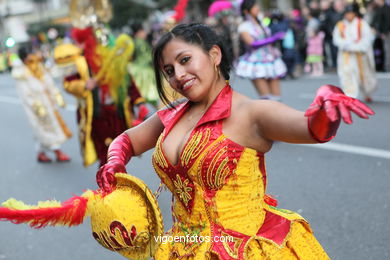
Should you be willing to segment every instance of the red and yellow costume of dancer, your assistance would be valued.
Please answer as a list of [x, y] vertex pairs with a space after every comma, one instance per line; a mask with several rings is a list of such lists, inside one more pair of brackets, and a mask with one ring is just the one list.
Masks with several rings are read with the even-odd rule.
[[[230, 116], [232, 93], [230, 86], [226, 86], [194, 128], [182, 152], [176, 165], [172, 165], [164, 154], [162, 144], [172, 128], [189, 107], [189, 102], [181, 104], [174, 109], [160, 110], [159, 116], [165, 128], [157, 143], [153, 158], [153, 165], [160, 178], [174, 195], [173, 215], [176, 220], [167, 235], [174, 236], [201, 236], [210, 238], [210, 242], [183, 242], [161, 244], [154, 259], [302, 259], [328, 259], [327, 255], [313, 235], [308, 223], [301, 216], [296, 213], [269, 205], [275, 203], [265, 194], [266, 188], [266, 175], [264, 154], [250, 148], [244, 147], [234, 142], [224, 135], [222, 129], [223, 120]], [[226, 239], [232, 237], [233, 241]]]
[[[64, 87], [67, 92], [75, 96], [78, 100], [78, 106], [77, 117], [79, 128], [79, 135], [84, 164], [84, 166], [88, 166], [94, 163], [98, 159], [101, 165], [106, 162], [107, 149], [112, 140], [121, 133], [134, 125], [133, 106], [144, 102], [134, 82], [128, 74], [126, 68], [128, 61], [131, 57], [134, 49], [132, 39], [128, 36], [118, 37], [114, 47], [110, 48], [99, 45], [96, 40], [92, 29], [89, 27], [85, 29], [74, 29], [73, 34], [76, 41], [80, 44], [84, 44], [84, 53], [81, 57], [81, 50], [75, 46], [68, 44], [57, 47], [55, 53], [57, 63], [64, 64], [69, 62], [74, 64], [65, 74], [64, 81]], [[87, 82], [91, 78], [96, 78], [98, 86], [91, 91], [86, 88]], [[146, 116], [145, 113], [137, 115], [140, 118]]]
[[[39, 228], [48, 225], [76, 225], [81, 223], [86, 215], [91, 216], [92, 232], [94, 238], [104, 247], [117, 252], [130, 259], [149, 259], [152, 255], [156, 260], [176, 259], [330, 259], [313, 235], [308, 223], [299, 214], [286, 210], [276, 208], [276, 201], [266, 194], [267, 177], [265, 167], [264, 154], [253, 149], [239, 145], [223, 134], [223, 121], [231, 114], [232, 89], [227, 85], [220, 93], [192, 131], [182, 151], [177, 164], [173, 165], [165, 156], [162, 144], [172, 128], [191, 105], [189, 101], [157, 112], [165, 127], [156, 144], [156, 148], [152, 159], [155, 170], [174, 196], [173, 215], [176, 220], [167, 235], [173, 236], [174, 242], [165, 243], [161, 237], [163, 230], [161, 214], [155, 198], [145, 184], [133, 176], [119, 173], [126, 170], [125, 166], [134, 154], [131, 140], [127, 133], [122, 133], [111, 144], [108, 150], [107, 163], [97, 172], [97, 183], [101, 189], [94, 191], [88, 191], [63, 203], [45, 203], [32, 207], [11, 199], [0, 210], [0, 220], [7, 220], [17, 224], [26, 223]], [[306, 112], [310, 134], [319, 142], [330, 141], [335, 135], [342, 117], [347, 124], [352, 123], [350, 111], [355, 112], [359, 117], [366, 118], [375, 112], [356, 99], [345, 96], [341, 90], [334, 86], [326, 85], [318, 89], [314, 100]]]

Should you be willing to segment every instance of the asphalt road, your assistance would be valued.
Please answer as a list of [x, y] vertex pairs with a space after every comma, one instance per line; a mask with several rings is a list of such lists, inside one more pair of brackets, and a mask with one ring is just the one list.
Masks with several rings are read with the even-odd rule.
[[[276, 143], [271, 152], [267, 153], [268, 193], [273, 194], [279, 201], [279, 207], [297, 211], [309, 221], [316, 236], [332, 259], [390, 259], [390, 227], [388, 223], [390, 212], [390, 74], [379, 74], [380, 87], [373, 97], [375, 101], [371, 106], [377, 114], [368, 120], [363, 120], [355, 117], [352, 125], [342, 125], [336, 138], [328, 144], [307, 146]], [[63, 150], [73, 157], [70, 163], [44, 165], [36, 162], [35, 146], [26, 116], [16, 95], [13, 79], [7, 74], [0, 74], [0, 202], [12, 197], [34, 205], [39, 200], [55, 199], [63, 201], [75, 194], [79, 195], [86, 189], [96, 189], [95, 176], [97, 164], [86, 169], [82, 167], [77, 140], [75, 136], [63, 146]], [[98, 245], [92, 237], [89, 222], [87, 219], [84, 224], [73, 228], [51, 227], [36, 231], [25, 225], [16, 225], [0, 221], [0, 260], [48, 259], [53, 260], [78, 259], [123, 259], [119, 254], [111, 252]], [[338, 84], [337, 75], [330, 74], [319, 78], [305, 77], [295, 80], [282, 81], [283, 102], [297, 109], [305, 110], [314, 96], [315, 90], [323, 84]], [[153, 191], [157, 189], [159, 181], [151, 165], [151, 151], [138, 158], [134, 158], [128, 166], [128, 171], [144, 180]], [[61, 112], [65, 120], [76, 135], [75, 109], [75, 101], [71, 96], [65, 95], [69, 107]], [[163, 192], [159, 199], [167, 230], [171, 224], [170, 208], [171, 198], [169, 192]], [[231, 83], [234, 89], [255, 99], [256, 93], [247, 80], [233, 79]]]

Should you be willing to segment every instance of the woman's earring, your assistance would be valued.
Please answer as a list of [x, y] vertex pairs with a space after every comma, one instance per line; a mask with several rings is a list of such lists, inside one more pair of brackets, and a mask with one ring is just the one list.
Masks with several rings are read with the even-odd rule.
[[220, 70], [216, 64], [215, 65], [215, 71], [218, 75], [218, 79], [219, 79], [221, 75], [220, 74]]

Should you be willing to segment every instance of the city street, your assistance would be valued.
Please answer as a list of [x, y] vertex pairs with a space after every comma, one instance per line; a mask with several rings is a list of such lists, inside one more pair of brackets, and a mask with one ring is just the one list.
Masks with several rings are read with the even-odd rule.
[[[298, 212], [310, 223], [315, 235], [329, 255], [331, 259], [351, 260], [390, 259], [390, 227], [389, 222], [390, 210], [390, 73], [378, 74], [379, 88], [373, 95], [374, 103], [369, 106], [377, 113], [367, 121], [354, 116], [352, 125], [342, 124], [336, 137], [332, 142], [326, 144], [302, 145], [275, 143], [271, 152], [266, 154], [268, 181], [267, 193], [271, 194], [278, 199], [278, 207], [292, 210]], [[72, 157], [72, 161], [68, 163], [39, 164], [36, 160], [35, 145], [28, 121], [16, 93], [13, 80], [9, 74], [0, 74], [0, 203], [12, 197], [30, 204], [34, 204], [41, 200], [55, 199], [63, 201], [88, 189], [96, 189], [95, 174], [99, 165], [94, 165], [86, 169], [82, 167], [77, 135], [75, 101], [71, 95], [64, 94], [68, 104], [67, 108], [61, 112], [66, 122], [73, 132], [73, 137], [64, 146], [64, 151]], [[100, 246], [92, 237], [89, 219], [77, 227], [47, 227], [41, 230], [35, 230], [24, 224], [18, 225], [0, 221], [0, 260], [36, 260], [40, 259], [57, 260], [87, 260], [124, 259], [121, 255], [109, 251]], [[327, 74], [317, 78], [306, 76], [293, 80], [282, 80], [282, 102], [303, 112], [311, 102], [318, 87], [324, 84], [338, 84], [337, 74]], [[151, 150], [141, 157], [132, 159], [127, 168], [128, 172], [144, 180], [154, 192], [158, 188], [159, 180], [151, 164]], [[164, 191], [159, 198], [159, 204], [164, 216], [165, 230], [169, 229], [172, 223], [170, 212], [171, 198], [169, 191]], [[231, 84], [235, 90], [253, 98], [258, 97], [249, 81], [233, 77]]]

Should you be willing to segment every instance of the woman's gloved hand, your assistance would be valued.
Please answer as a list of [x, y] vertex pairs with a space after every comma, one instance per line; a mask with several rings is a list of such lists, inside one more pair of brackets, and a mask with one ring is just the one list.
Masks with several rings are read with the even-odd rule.
[[128, 135], [124, 132], [113, 140], [108, 149], [107, 163], [100, 168], [96, 175], [96, 180], [98, 185], [104, 192], [108, 193], [112, 191], [116, 184], [115, 173], [126, 173], [126, 165], [133, 155], [133, 150], [132, 146], [131, 141]]
[[348, 124], [352, 124], [352, 119], [351, 112], [353, 112], [361, 118], [368, 119], [368, 115], [375, 115], [374, 111], [366, 105], [357, 99], [345, 95], [340, 88], [330, 85], [323, 85], [318, 90], [315, 99], [306, 111], [304, 115], [308, 117], [308, 125], [310, 133], [314, 139], [320, 142], [326, 142], [332, 139], [336, 133], [341, 120]]

